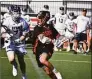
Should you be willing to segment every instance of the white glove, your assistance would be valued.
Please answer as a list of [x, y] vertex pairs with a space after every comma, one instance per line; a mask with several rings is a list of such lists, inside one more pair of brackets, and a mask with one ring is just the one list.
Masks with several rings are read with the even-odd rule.
[[49, 44], [51, 41], [51, 39], [47, 37], [45, 37], [42, 39], [42, 43], [44, 43]]
[[52, 40], [51, 39], [47, 37], [42, 34], [38, 35], [38, 37], [39, 41], [43, 43], [44, 45], [44, 43], [49, 44]]
[[21, 43], [21, 40], [19, 39], [17, 39], [13, 42], [17, 43]]

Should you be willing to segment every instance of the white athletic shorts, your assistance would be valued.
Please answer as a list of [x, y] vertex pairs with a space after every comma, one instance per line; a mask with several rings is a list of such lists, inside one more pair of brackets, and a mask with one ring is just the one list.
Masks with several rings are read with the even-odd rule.
[[71, 38], [74, 37], [74, 34], [68, 31], [66, 31], [65, 35], [67, 38]]
[[27, 52], [25, 48], [25, 46], [21, 46], [17, 47], [17, 46], [10, 44], [12, 45], [7, 46], [6, 48], [6, 52], [13, 51], [16, 53], [20, 54], [24, 54], [24, 56]]

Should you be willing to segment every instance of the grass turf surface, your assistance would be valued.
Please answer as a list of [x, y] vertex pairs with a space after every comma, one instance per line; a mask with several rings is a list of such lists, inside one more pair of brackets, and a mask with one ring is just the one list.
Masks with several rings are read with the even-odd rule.
[[[60, 51], [62, 52], [55, 52], [50, 60], [51, 62], [62, 75], [63, 77], [63, 79], [91, 79], [91, 55], [87, 55], [79, 54], [75, 55], [71, 53], [73, 52], [68, 52], [68, 53], [64, 51]], [[35, 60], [35, 57], [32, 52], [31, 49], [27, 49], [28, 53], [25, 57], [26, 66], [27, 70], [26, 69], [27, 74], [27, 78], [30, 79], [50, 79], [44, 72], [40, 67], [39, 69]], [[21, 73], [19, 67], [18, 68], [18, 75], [15, 77], [12, 76], [12, 67], [9, 63], [6, 55], [5, 50], [1, 50], [0, 53], [0, 79], [21, 79]]]

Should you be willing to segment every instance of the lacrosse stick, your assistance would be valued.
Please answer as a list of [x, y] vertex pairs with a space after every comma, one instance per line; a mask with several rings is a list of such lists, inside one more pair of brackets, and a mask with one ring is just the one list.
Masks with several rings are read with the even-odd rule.
[[62, 44], [66, 42], [70, 40], [68, 39], [71, 39], [77, 36], [85, 31], [89, 29], [92, 29], [92, 26], [87, 27], [85, 30], [84, 30], [77, 34], [72, 33], [74, 34], [74, 37], [70, 38], [65, 37], [65, 36], [62, 38], [61, 39], [62, 36], [59, 37], [55, 43], [57, 48], [60, 48], [62, 46], [60, 45], [64, 45]]
[[5, 43], [5, 47], [9, 46], [11, 42], [10, 40], [13, 35], [13, 33], [7, 26], [3, 25], [0, 26], [4, 28], [6, 32], [5, 31], [6, 35], [6, 38], [4, 39]]
[[0, 26], [3, 27], [5, 30], [10, 36], [11, 37], [14, 35], [12, 31], [13, 30], [10, 30], [7, 26], [3, 25]]
[[[8, 26], [3, 25], [1, 26], [5, 29], [6, 33], [5, 43], [5, 47], [9, 46], [11, 42], [11, 36], [12, 38], [14, 36], [14, 32], [7, 27]], [[20, 41], [19, 43], [15, 40], [12, 41], [12, 42], [16, 44], [22, 43]], [[18, 40], [18, 39], [17, 38], [17, 40]]]

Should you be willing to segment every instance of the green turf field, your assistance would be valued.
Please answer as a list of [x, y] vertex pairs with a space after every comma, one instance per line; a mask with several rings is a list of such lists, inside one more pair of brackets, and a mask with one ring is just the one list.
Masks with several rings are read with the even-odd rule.
[[[91, 79], [91, 55], [87, 55], [79, 54], [75, 55], [71, 53], [73, 52], [67, 52], [64, 51], [60, 52], [55, 52], [50, 60], [56, 68], [59, 72], [60, 71], [63, 77], [63, 79]], [[32, 49], [27, 49], [28, 53], [25, 57], [25, 59], [27, 70], [27, 78], [30, 79], [51, 79], [41, 70], [43, 69], [38, 68], [38, 67], [35, 60], [34, 56], [31, 50]], [[0, 53], [0, 79], [21, 79], [21, 75], [19, 67], [18, 68], [18, 75], [15, 77], [12, 76], [12, 67], [9, 63], [8, 61], [4, 50], [1, 50]]]

